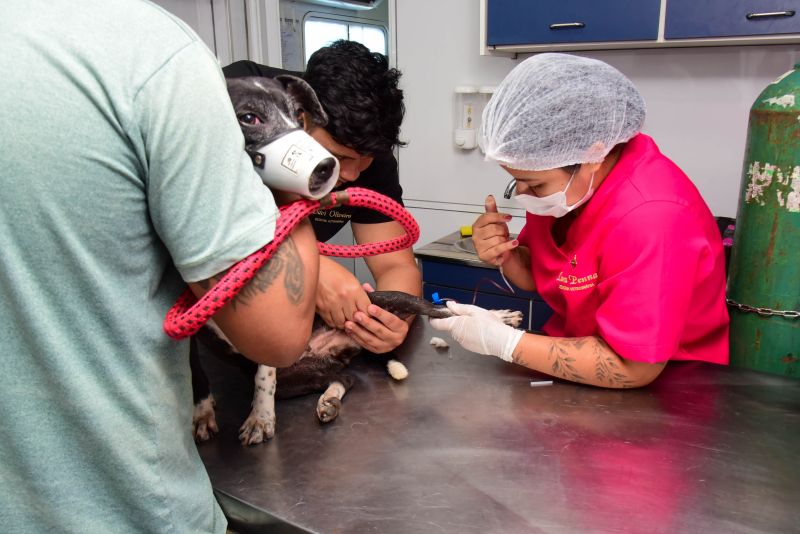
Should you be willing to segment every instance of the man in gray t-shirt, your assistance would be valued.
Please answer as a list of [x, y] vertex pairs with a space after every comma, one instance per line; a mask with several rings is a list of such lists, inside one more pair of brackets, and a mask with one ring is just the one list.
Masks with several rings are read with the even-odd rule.
[[[252, 168], [216, 59], [188, 27], [153, 4], [137, 0], [35, 0], [5, 3], [0, 21], [0, 140], [0, 368], [0, 487], [0, 524], [14, 532], [225, 532], [225, 523], [191, 436], [192, 400], [187, 342], [170, 340], [161, 329], [164, 316], [187, 282], [198, 295], [222, 272], [272, 239], [277, 215], [275, 202]], [[295, 230], [246, 296], [218, 312], [215, 321], [243, 353], [263, 364], [286, 366], [301, 354], [310, 334], [319, 261], [309, 224]]]

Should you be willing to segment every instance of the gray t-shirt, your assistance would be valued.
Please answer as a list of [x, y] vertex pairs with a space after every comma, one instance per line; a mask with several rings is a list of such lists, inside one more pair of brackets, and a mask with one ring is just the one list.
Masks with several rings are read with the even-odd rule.
[[191, 436], [192, 401], [187, 343], [170, 340], [161, 329], [164, 316], [186, 284], [220, 272], [271, 240], [278, 211], [270, 194], [253, 170], [215, 58], [190, 29], [155, 5], [139, 0], [33, 0], [4, 3], [0, 26], [0, 283], [0, 523], [12, 532], [225, 532], [225, 523]]

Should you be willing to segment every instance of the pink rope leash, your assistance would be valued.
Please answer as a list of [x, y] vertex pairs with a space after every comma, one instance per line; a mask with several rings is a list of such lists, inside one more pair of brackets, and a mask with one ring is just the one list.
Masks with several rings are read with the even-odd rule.
[[381, 242], [353, 245], [332, 245], [324, 243], [317, 243], [318, 250], [322, 255], [353, 258], [370, 256], [402, 250], [413, 245], [419, 238], [419, 227], [411, 214], [396, 201], [370, 190], [355, 187], [333, 193], [319, 201], [299, 200], [281, 208], [273, 240], [268, 244], [233, 266], [216, 285], [198, 300], [188, 287], [168, 312], [163, 325], [165, 331], [172, 339], [181, 339], [195, 334], [214, 314], [234, 297], [256, 274], [261, 267], [268, 261], [285, 239], [303, 218], [320, 209], [328, 209], [338, 205], [346, 205], [369, 208], [391, 217], [401, 224], [406, 231], [405, 235]]

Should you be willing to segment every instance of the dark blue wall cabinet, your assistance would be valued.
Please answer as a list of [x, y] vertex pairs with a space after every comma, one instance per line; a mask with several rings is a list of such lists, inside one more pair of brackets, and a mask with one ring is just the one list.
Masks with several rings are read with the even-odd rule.
[[487, 45], [491, 46], [618, 41], [631, 41], [654, 40], [658, 38], [659, 19], [661, 0], [488, 0], [487, 11]]
[[553, 311], [537, 294], [520, 290], [513, 294], [508, 293], [497, 269], [476, 267], [441, 262], [434, 258], [419, 258], [423, 276], [423, 296], [431, 301], [433, 293], [437, 293], [441, 299], [453, 299], [462, 303], [473, 304], [489, 309], [507, 309], [521, 311], [523, 316], [522, 328], [539, 332]]
[[668, 0], [667, 5], [665, 35], [666, 39], [705, 38], [786, 34], [800, 33], [800, 0]]
[[541, 298], [538, 294], [517, 289], [513, 294], [507, 289], [498, 269], [479, 260], [477, 256], [457, 244], [463, 240], [457, 231], [419, 248], [414, 251], [422, 272], [423, 282], [423, 295], [431, 301], [435, 292], [442, 299], [452, 299], [464, 303], [472, 303], [488, 309], [507, 309], [520, 311], [523, 315], [522, 328], [535, 331], [539, 331], [552, 314], [552, 310]]
[[503, 55], [533, 52], [644, 48], [747, 45], [756, 44], [800, 44], [800, 0], [481, 0], [481, 55]]

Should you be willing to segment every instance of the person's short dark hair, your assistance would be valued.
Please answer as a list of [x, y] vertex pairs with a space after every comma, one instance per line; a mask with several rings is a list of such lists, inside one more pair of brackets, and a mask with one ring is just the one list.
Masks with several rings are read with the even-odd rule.
[[339, 40], [318, 50], [310, 57], [303, 77], [315, 91], [329, 117], [329, 122], [326, 129], [337, 142], [364, 154], [375, 154], [389, 151], [396, 145], [405, 145], [398, 138], [404, 113], [403, 92], [397, 87], [402, 72], [394, 68], [389, 68], [386, 56], [372, 52], [362, 44], [353, 41]]

